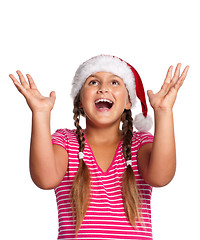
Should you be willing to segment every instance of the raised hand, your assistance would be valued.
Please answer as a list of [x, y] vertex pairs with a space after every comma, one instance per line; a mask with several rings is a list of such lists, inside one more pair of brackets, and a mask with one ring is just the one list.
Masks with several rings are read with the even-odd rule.
[[28, 84], [22, 73], [18, 70], [17, 73], [19, 77], [20, 83], [11, 73], [9, 76], [12, 80], [18, 90], [25, 98], [28, 104], [28, 105], [32, 111], [33, 112], [45, 112], [49, 111], [50, 112], [53, 108], [55, 102], [56, 96], [54, 91], [51, 92], [49, 97], [45, 97], [41, 95], [41, 94], [38, 90], [32, 78], [29, 74], [26, 74], [26, 75], [28, 79]]
[[151, 105], [154, 110], [163, 110], [172, 109], [176, 99], [177, 95], [177, 94], [185, 79], [187, 75], [188, 69], [189, 71], [189, 66], [186, 66], [181, 75], [180, 76], [180, 72], [181, 64], [179, 63], [176, 68], [174, 74], [173, 78], [172, 76], [173, 66], [169, 66], [171, 67], [169, 68], [165, 79], [160, 91], [155, 94], [154, 94], [152, 90], [148, 90], [147, 92], [149, 99]]

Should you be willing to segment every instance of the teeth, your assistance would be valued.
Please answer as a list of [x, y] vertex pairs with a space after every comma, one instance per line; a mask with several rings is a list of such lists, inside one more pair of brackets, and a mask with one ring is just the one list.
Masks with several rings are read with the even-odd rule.
[[95, 101], [95, 103], [104, 102], [108, 102], [112, 104], [113, 102], [111, 100], [107, 99], [99, 99]]

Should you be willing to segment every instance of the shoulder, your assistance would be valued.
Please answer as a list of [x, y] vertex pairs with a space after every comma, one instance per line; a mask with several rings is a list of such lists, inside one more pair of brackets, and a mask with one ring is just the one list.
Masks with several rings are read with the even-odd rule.
[[151, 143], [153, 142], [154, 136], [149, 132], [138, 132], [134, 131], [133, 133], [132, 142], [133, 145], [136, 144], [140, 147], [139, 148], [143, 146], [144, 144]]
[[57, 129], [51, 136], [53, 145], [54, 144], [55, 144], [59, 145], [63, 147], [67, 150], [67, 147], [68, 149], [70, 143], [77, 142], [76, 130], [74, 129], [70, 130], [72, 129], [63, 128], [61, 129]]
[[76, 137], [76, 130], [74, 129], [60, 128], [61, 129], [57, 129], [52, 135], [52, 137], [61, 136], [65, 136], [67, 138], [71, 138]]

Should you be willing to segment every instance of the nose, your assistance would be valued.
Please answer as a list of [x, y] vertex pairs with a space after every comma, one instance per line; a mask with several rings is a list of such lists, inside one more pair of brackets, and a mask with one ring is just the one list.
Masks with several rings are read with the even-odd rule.
[[103, 94], [103, 93], [107, 93], [109, 91], [107, 85], [104, 84], [100, 85], [100, 86], [97, 92]]
[[103, 94], [103, 93], [107, 93], [109, 91], [106, 89], [100, 89], [96, 92]]

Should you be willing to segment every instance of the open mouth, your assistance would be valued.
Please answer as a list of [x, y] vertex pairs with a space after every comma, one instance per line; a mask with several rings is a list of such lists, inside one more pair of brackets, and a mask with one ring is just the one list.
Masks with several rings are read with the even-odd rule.
[[110, 100], [109, 99], [105, 99], [101, 98], [102, 99], [98, 99], [95, 101], [95, 105], [97, 109], [102, 110], [107, 110], [111, 109], [114, 103]]

